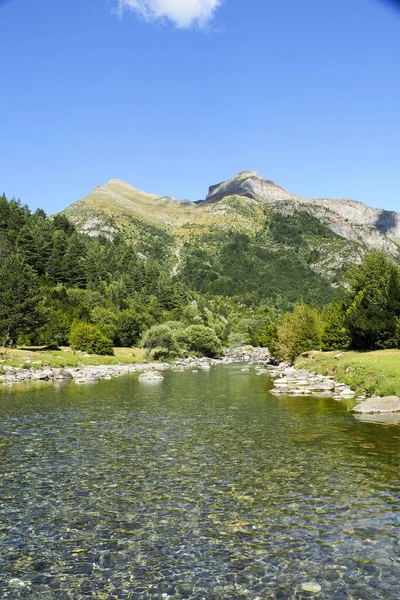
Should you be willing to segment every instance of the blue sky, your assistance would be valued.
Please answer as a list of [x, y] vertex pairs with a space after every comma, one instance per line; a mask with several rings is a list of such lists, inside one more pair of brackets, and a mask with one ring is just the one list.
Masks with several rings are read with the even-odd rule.
[[233, 176], [237, 171], [254, 170], [296, 193], [316, 197], [349, 197], [377, 207], [400, 211], [400, 12], [391, 1], [365, 0], [119, 0], [64, 0], [0, 0], [0, 68], [2, 87], [0, 102], [0, 190], [18, 197], [33, 208], [42, 206], [49, 214], [67, 206], [110, 178], [122, 178], [141, 190], [194, 200], [205, 197], [208, 186]]

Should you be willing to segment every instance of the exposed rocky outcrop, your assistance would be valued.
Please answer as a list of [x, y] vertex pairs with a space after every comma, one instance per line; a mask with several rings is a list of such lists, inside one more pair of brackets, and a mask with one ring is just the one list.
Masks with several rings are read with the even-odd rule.
[[391, 255], [398, 255], [398, 246], [390, 238], [400, 237], [400, 213], [371, 208], [360, 202], [344, 199], [314, 199], [295, 195], [269, 180], [262, 179], [256, 171], [243, 171], [228, 181], [211, 186], [204, 204], [215, 203], [228, 196], [243, 196], [255, 201], [267, 204], [277, 211], [289, 214], [295, 210], [303, 210], [318, 218], [337, 234], [351, 241], [364, 243], [369, 249], [380, 249]]
[[349, 399], [355, 397], [355, 392], [345, 384], [337, 382], [331, 377], [316, 374], [303, 369], [299, 369], [283, 364], [270, 368], [270, 375], [274, 380], [274, 388], [270, 391], [274, 395], [320, 397], [331, 397], [336, 400]]
[[[371, 249], [381, 249], [392, 255], [398, 254], [398, 247], [390, 238], [400, 238], [400, 213], [372, 208], [362, 203], [348, 199], [314, 199], [297, 195], [286, 190], [272, 181], [264, 179], [256, 171], [242, 171], [229, 180], [211, 186], [206, 199], [195, 202], [174, 199], [167, 196], [159, 196], [138, 190], [120, 179], [113, 179], [103, 186], [96, 186], [90, 194], [67, 208], [65, 212], [78, 226], [81, 230], [92, 236], [101, 234], [111, 237], [119, 230], [110, 221], [111, 216], [118, 224], [118, 215], [127, 227], [126, 218], [129, 215], [145, 222], [162, 224], [170, 228], [195, 221], [204, 210], [232, 196], [239, 196], [247, 199], [249, 204], [266, 204], [276, 211], [289, 215], [295, 210], [303, 210], [322, 220], [331, 230], [350, 241], [361, 242]], [[218, 211], [221, 215], [226, 214], [222, 207]]]

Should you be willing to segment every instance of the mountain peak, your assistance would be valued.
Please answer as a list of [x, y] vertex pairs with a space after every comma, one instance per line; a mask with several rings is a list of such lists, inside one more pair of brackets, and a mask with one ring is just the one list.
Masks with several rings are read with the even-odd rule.
[[255, 171], [244, 171], [239, 173], [229, 180], [215, 185], [211, 186], [207, 195], [206, 202], [214, 203], [226, 196], [231, 195], [237, 195], [259, 200], [263, 200], [270, 202], [297, 198], [297, 196], [289, 192], [272, 181], [264, 179]]

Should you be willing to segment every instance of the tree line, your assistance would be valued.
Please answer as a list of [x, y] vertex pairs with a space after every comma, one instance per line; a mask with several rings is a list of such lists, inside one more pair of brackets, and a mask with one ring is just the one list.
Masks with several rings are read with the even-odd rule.
[[[346, 349], [367, 350], [400, 347], [400, 269], [381, 252], [375, 251], [366, 255], [361, 264], [350, 269], [345, 278], [342, 293], [335, 292], [336, 299], [321, 308], [298, 302], [291, 311], [283, 313], [288, 302], [263, 300], [263, 296], [252, 302], [241, 298], [236, 289], [234, 295], [199, 290], [192, 280], [199, 275], [193, 262], [184, 261], [183, 274], [174, 275], [164, 255], [159, 261], [150, 255], [147, 259], [117, 233], [112, 239], [102, 235], [92, 237], [78, 231], [72, 222], [62, 213], [49, 219], [41, 208], [33, 213], [16, 199], [8, 200], [4, 194], [0, 199], [0, 344], [4, 346], [17, 345], [33, 346], [56, 345], [70, 345], [75, 349], [93, 353], [112, 353], [114, 346], [133, 346], [142, 344], [159, 357], [169, 357], [190, 352], [212, 356], [220, 355], [223, 346], [237, 346], [246, 344], [267, 346], [278, 358], [291, 361], [298, 355], [311, 349]], [[240, 274], [240, 261], [249, 260], [242, 246], [247, 242], [233, 236], [230, 242], [224, 239], [220, 252], [225, 253]], [[287, 235], [283, 221], [270, 222], [276, 236]], [[311, 221], [294, 229], [291, 235], [298, 239], [301, 226], [316, 227]], [[268, 281], [260, 281], [260, 285], [268, 286]], [[193, 272], [188, 277], [189, 262]], [[207, 257], [201, 256], [203, 266]]]
[[330, 350], [346, 350], [350, 349], [359, 351], [400, 348], [400, 267], [395, 264], [381, 251], [373, 251], [365, 255], [360, 265], [352, 267], [346, 274], [342, 298], [320, 309], [313, 308], [303, 303], [296, 304], [293, 311], [265, 327], [261, 337], [261, 342], [269, 347], [278, 358], [291, 361], [300, 354], [313, 349]]
[[[207, 299], [201, 292], [191, 291], [186, 282], [171, 274], [170, 266], [164, 256], [159, 261], [150, 255], [147, 259], [120, 235], [91, 237], [79, 231], [63, 213], [50, 218], [40, 209], [32, 213], [27, 206], [14, 199], [8, 200], [4, 194], [0, 198], [0, 346], [14, 346], [71, 345], [75, 348], [95, 353], [112, 353], [113, 346], [134, 346], [140, 344], [149, 329], [163, 325], [164, 333], [158, 338], [160, 354], [174, 355], [180, 347], [186, 351], [216, 355], [229, 340], [258, 344], [258, 337], [264, 324], [275, 317], [274, 310], [264, 306], [250, 308], [232, 299], [216, 295]], [[148, 341], [148, 348], [155, 349], [155, 334], [153, 330]], [[170, 343], [165, 340], [165, 328], [169, 329], [175, 342]]]

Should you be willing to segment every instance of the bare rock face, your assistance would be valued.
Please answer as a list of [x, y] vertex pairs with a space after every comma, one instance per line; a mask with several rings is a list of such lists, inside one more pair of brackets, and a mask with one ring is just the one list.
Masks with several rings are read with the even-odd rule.
[[382, 397], [376, 396], [368, 399], [359, 404], [352, 409], [353, 412], [362, 414], [385, 413], [395, 413], [400, 412], [400, 398], [396, 396], [392, 396]]
[[256, 171], [244, 171], [229, 180], [210, 187], [204, 204], [215, 203], [227, 196], [242, 196], [261, 203], [270, 205], [272, 209], [289, 215], [293, 210], [302, 210], [314, 216], [323, 222], [335, 233], [351, 241], [364, 243], [371, 250], [376, 249], [385, 251], [388, 255], [397, 256], [399, 251], [397, 246], [390, 238], [400, 238], [400, 213], [371, 208], [360, 202], [347, 199], [314, 199], [295, 195], [269, 180], [264, 180]]
[[[65, 214], [74, 222], [78, 229], [91, 236], [101, 235], [112, 239], [117, 232], [127, 227], [126, 215], [157, 227], [172, 233], [183, 224], [195, 224], [212, 215], [220, 214], [222, 224], [226, 213], [225, 199], [232, 197], [241, 197], [249, 205], [260, 207], [285, 215], [291, 215], [296, 211], [303, 211], [318, 219], [336, 234], [355, 244], [349, 245], [349, 252], [352, 253], [351, 264], [361, 260], [363, 253], [367, 250], [382, 250], [390, 257], [400, 259], [400, 249], [392, 238], [400, 238], [400, 213], [372, 208], [362, 203], [348, 199], [315, 199], [294, 194], [286, 190], [272, 181], [263, 178], [255, 171], [243, 171], [227, 181], [211, 186], [206, 199], [195, 202], [182, 201], [141, 191], [120, 180], [113, 179], [103, 186], [97, 186], [89, 195], [75, 203], [65, 210]], [[314, 265], [314, 270], [324, 276], [328, 271], [332, 274], [346, 266], [348, 262], [344, 255], [332, 253], [328, 265]]]
[[257, 172], [253, 171], [245, 171], [238, 174], [230, 180], [210, 187], [206, 200], [207, 203], [215, 202], [229, 195], [238, 195], [258, 200], [260, 199], [272, 203], [278, 202], [284, 200], [299, 198], [271, 181], [261, 178]]

